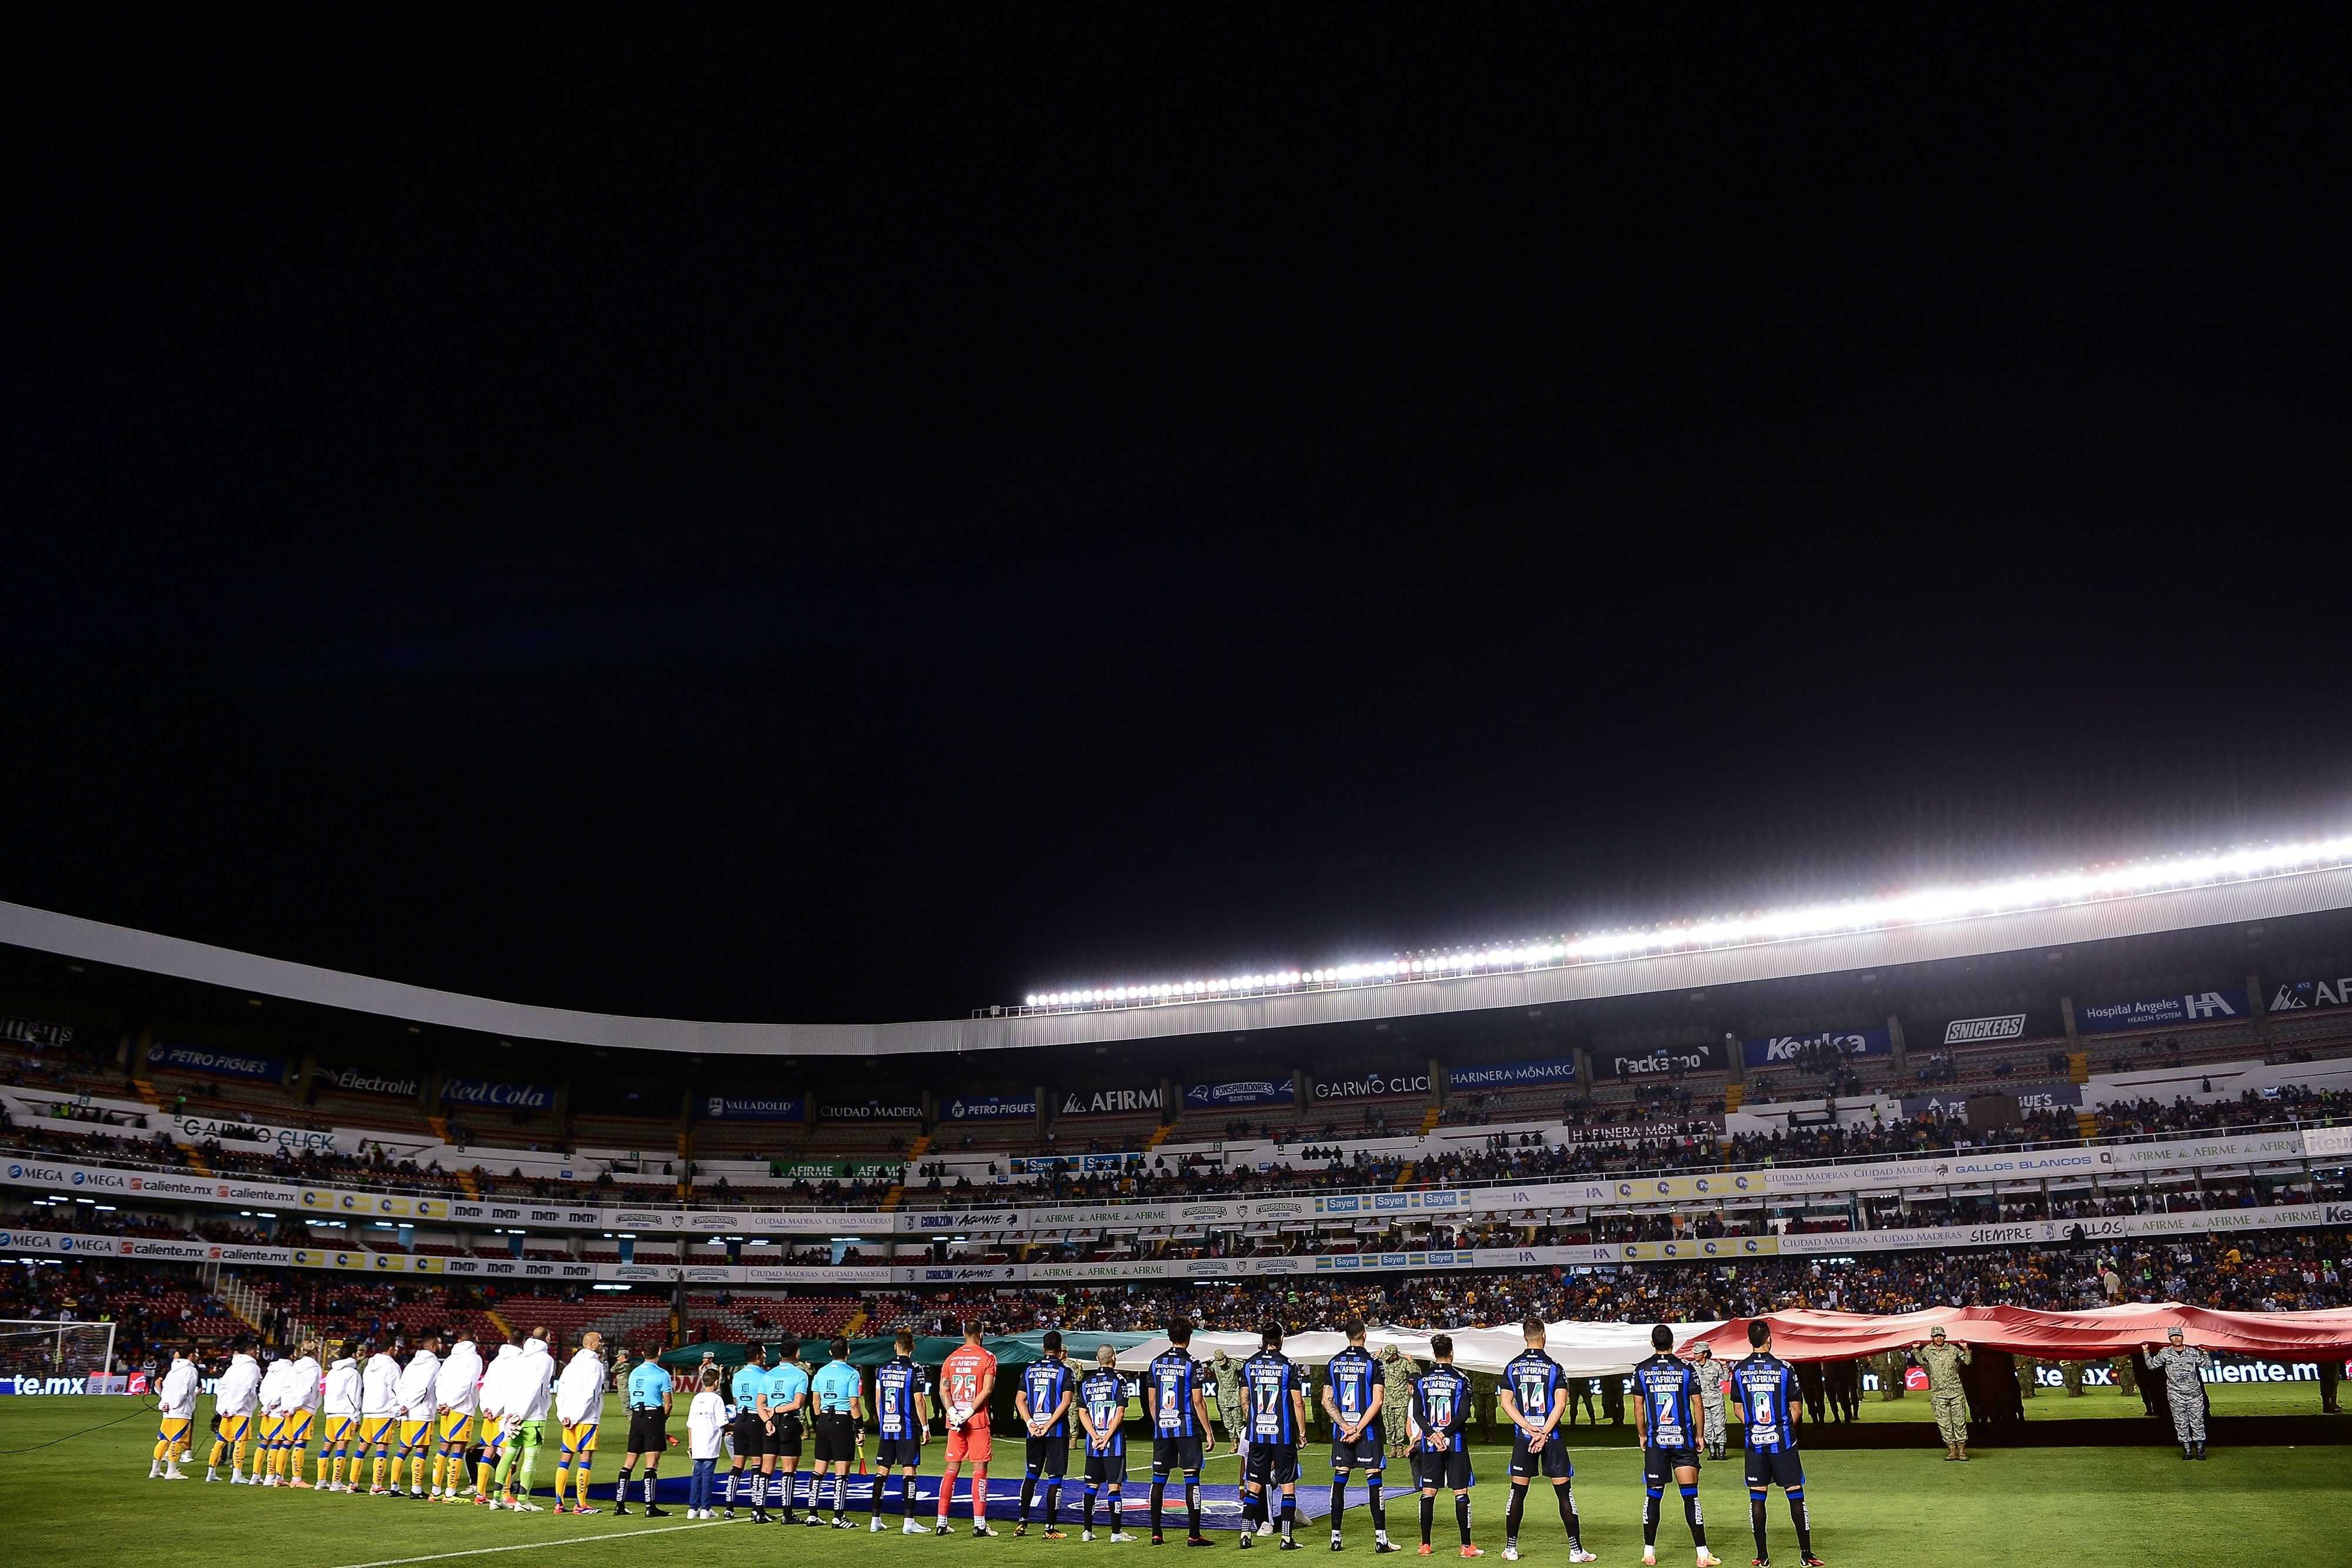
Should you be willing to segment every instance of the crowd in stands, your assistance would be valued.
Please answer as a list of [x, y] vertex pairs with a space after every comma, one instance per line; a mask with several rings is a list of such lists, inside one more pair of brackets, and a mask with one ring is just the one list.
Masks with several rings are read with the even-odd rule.
[[[2166, 1134], [2204, 1130], [2334, 1122], [2352, 1117], [2352, 1092], [2307, 1089], [2291, 1085], [2267, 1091], [2248, 1091], [2231, 1101], [2200, 1102], [2179, 1096], [2169, 1106], [2149, 1097], [2131, 1102], [2111, 1102], [2097, 1112], [2102, 1136]], [[2210, 1078], [2202, 1086], [2210, 1092]]]

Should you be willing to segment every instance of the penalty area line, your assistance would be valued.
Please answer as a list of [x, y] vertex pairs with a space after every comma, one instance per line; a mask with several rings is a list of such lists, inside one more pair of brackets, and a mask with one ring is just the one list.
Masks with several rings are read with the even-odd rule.
[[608, 1531], [555, 1540], [519, 1543], [457, 1551], [342, 1565], [342, 1568], [398, 1568], [404, 1565], [491, 1554], [560, 1547], [577, 1547], [612, 1542], [632, 1541], [648, 1534], [667, 1533], [719, 1527], [730, 1521], [712, 1521], [644, 1529]]

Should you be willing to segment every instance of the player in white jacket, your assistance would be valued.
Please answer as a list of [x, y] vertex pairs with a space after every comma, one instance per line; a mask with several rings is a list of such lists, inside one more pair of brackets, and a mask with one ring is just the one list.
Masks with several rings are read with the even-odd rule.
[[352, 1473], [352, 1488], [357, 1490], [361, 1470], [357, 1460], [362, 1453], [373, 1458], [373, 1476], [368, 1495], [387, 1495], [385, 1483], [391, 1450], [396, 1440], [401, 1406], [397, 1390], [402, 1368], [386, 1348], [362, 1347], [373, 1350], [362, 1363], [362, 1418]]
[[[497, 1479], [507, 1507], [514, 1511], [542, 1511], [530, 1499], [537, 1452], [543, 1443], [545, 1424], [550, 1412], [555, 1369], [547, 1337], [550, 1331], [539, 1327], [524, 1343], [521, 1354], [506, 1372], [501, 1395], [505, 1439]], [[514, 1486], [518, 1468], [521, 1473], [520, 1490]]]
[[606, 1381], [606, 1368], [601, 1355], [602, 1336], [592, 1330], [582, 1335], [581, 1347], [565, 1365], [555, 1391], [554, 1409], [561, 1437], [555, 1487], [557, 1500], [555, 1511], [563, 1514], [567, 1470], [573, 1482], [575, 1502], [569, 1511], [580, 1515], [598, 1511], [588, 1506], [593, 1455]]
[[436, 1461], [433, 1496], [439, 1501], [455, 1501], [467, 1494], [466, 1452], [478, 1437], [480, 1390], [486, 1368], [474, 1339], [460, 1331], [454, 1331], [451, 1349], [436, 1372], [434, 1393], [435, 1406], [439, 1420], [440, 1456]]
[[284, 1416], [282, 1392], [286, 1385], [285, 1373], [291, 1363], [282, 1356], [268, 1361], [263, 1368], [258, 1388], [257, 1416], [259, 1433], [259, 1451], [256, 1463], [255, 1483], [267, 1487], [280, 1484], [278, 1463]]
[[512, 1382], [512, 1374], [522, 1354], [520, 1342], [502, 1344], [490, 1363], [480, 1385], [479, 1406], [483, 1448], [478, 1470], [474, 1502], [497, 1506], [489, 1492], [509, 1432], [505, 1416], [506, 1393]]
[[214, 1399], [217, 1426], [205, 1476], [207, 1483], [219, 1479], [218, 1469], [225, 1457], [231, 1459], [230, 1484], [246, 1484], [245, 1463], [257, 1406], [262, 1375], [251, 1340], [239, 1339], [228, 1364], [215, 1385]]
[[[393, 1493], [422, 1499], [426, 1498], [426, 1473], [435, 1441], [440, 1336], [433, 1333], [422, 1335], [408, 1363], [401, 1371], [394, 1395], [400, 1410], [397, 1453], [393, 1470]], [[400, 1459], [407, 1459], [411, 1484], [404, 1491], [401, 1484]]]
[[175, 1350], [157, 1389], [159, 1428], [148, 1479], [189, 1479], [179, 1468], [179, 1460], [187, 1451], [200, 1378], [198, 1368], [184, 1351]]
[[[286, 1414], [281, 1434], [281, 1463], [289, 1473], [290, 1489], [310, 1490], [312, 1483], [304, 1479], [305, 1456], [310, 1434], [318, 1416], [322, 1397], [322, 1371], [318, 1356], [320, 1346], [316, 1340], [304, 1340], [295, 1359], [289, 1364], [281, 1401]], [[320, 1464], [322, 1471], [326, 1456], [321, 1453]]]
[[[337, 1355], [325, 1375], [321, 1413], [323, 1430], [317, 1465], [319, 1488], [341, 1493], [352, 1490], [345, 1469], [360, 1427], [362, 1381], [358, 1354]], [[355, 1462], [349, 1467], [350, 1476], [358, 1474]], [[369, 1347], [362, 1343], [357, 1351], [365, 1354]]]

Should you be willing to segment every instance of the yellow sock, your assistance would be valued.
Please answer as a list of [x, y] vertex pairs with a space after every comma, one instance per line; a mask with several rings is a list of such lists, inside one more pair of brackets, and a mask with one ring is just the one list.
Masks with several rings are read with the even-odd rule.
[[442, 1490], [446, 1480], [449, 1459], [446, 1454], [435, 1456], [433, 1459], [433, 1489], [437, 1492]]
[[249, 1440], [241, 1437], [236, 1443], [232, 1451], [233, 1473], [241, 1473], [245, 1471], [247, 1461], [249, 1449]]
[[584, 1460], [575, 1466], [576, 1506], [584, 1508], [589, 1500], [591, 1479], [591, 1465]]
[[159, 1438], [154, 1444], [152, 1449], [152, 1457], [153, 1460], [160, 1463], [164, 1458], [168, 1445], [165, 1440]]
[[327, 1484], [330, 1466], [331, 1462], [331, 1456], [322, 1451], [316, 1462], [316, 1484], [322, 1486]]
[[478, 1497], [486, 1495], [493, 1475], [494, 1464], [486, 1458], [478, 1466], [478, 1473], [475, 1490]]
[[372, 1487], [382, 1490], [385, 1481], [387, 1460], [383, 1454], [380, 1453], [373, 1458], [372, 1471]]

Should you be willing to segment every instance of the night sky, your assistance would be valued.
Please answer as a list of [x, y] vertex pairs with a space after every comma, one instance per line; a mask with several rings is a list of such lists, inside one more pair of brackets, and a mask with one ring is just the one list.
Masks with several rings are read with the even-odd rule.
[[2257, 6], [1986, 21], [1958, 9], [1646, 8], [1643, 31], [1563, 33], [1426, 11], [1075, 7], [1013, 32], [997, 8], [769, 7], [748, 14], [566, 8], [93, 22], [12, 47], [13, 233], [0, 440], [9, 585], [0, 688], [0, 897], [329, 966], [520, 1000], [660, 1014], [807, 1020], [950, 1016], [1038, 988], [1327, 962], [2352, 826], [2352, 546], [2344, 12]]

